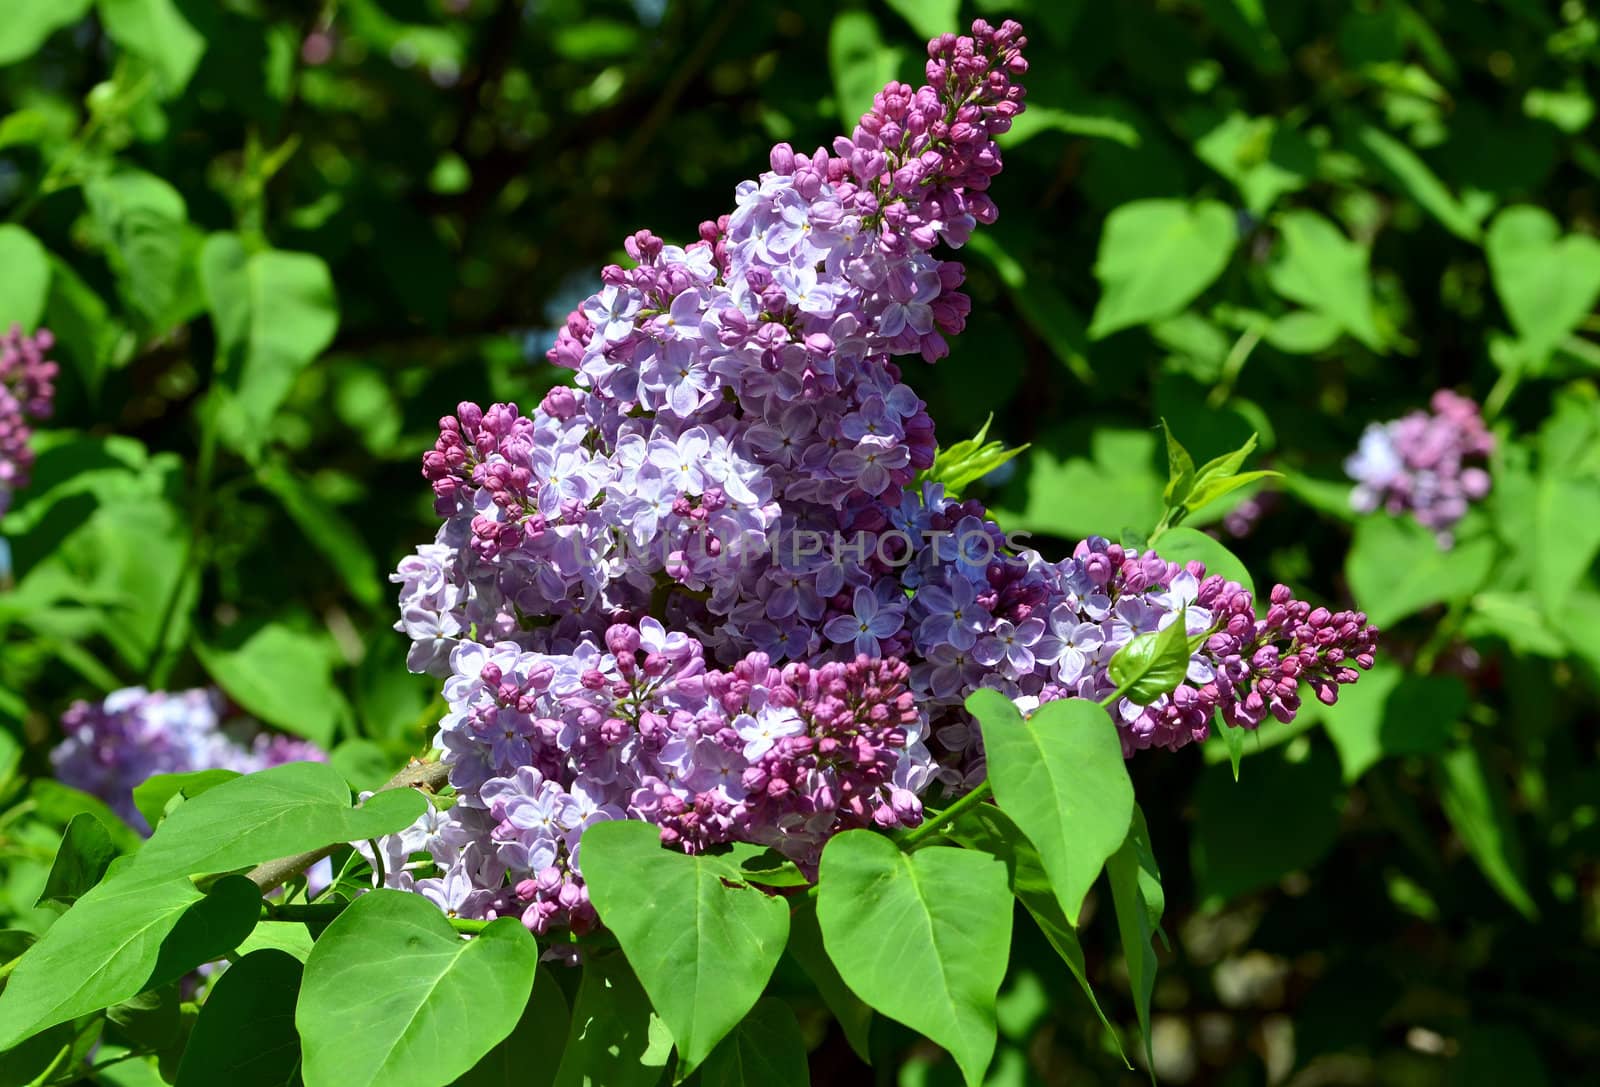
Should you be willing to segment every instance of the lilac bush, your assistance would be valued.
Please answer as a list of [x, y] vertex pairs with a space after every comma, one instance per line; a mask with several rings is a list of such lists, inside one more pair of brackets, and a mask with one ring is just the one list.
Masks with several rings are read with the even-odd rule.
[[[1002, 165], [994, 140], [1023, 108], [1021, 28], [976, 22], [970, 37], [931, 40], [924, 87], [889, 84], [850, 136], [808, 156], [777, 145], [767, 173], [738, 187], [735, 208], [682, 248], [641, 230], [624, 243], [636, 267], [603, 269], [603, 286], [569, 317], [548, 357], [576, 374], [526, 415], [514, 404], [460, 405], [422, 461], [443, 526], [395, 572], [411, 668], [440, 676], [449, 708], [437, 735], [457, 801], [387, 846], [390, 885], [416, 888], [458, 917], [519, 916], [533, 932], [595, 924], [580, 871], [580, 837], [594, 822], [627, 817], [658, 825], [663, 842], [691, 853], [731, 840], [772, 846], [812, 875], [825, 840], [844, 829], [916, 827], [930, 784], [957, 795], [985, 778], [982, 736], [962, 704], [979, 687], [1000, 689], [1026, 711], [1061, 698], [1113, 699], [1110, 660], [1131, 641], [1181, 620], [1193, 644], [1185, 683], [1145, 704], [1117, 696], [1113, 710], [1124, 753], [1203, 740], [1215, 714], [1235, 728], [1294, 716], [1304, 685], [1326, 703], [1372, 662], [1375, 631], [1360, 613], [1317, 610], [1277, 587], [1263, 619], [1242, 587], [1187, 564], [1091, 538], [1060, 562], [1014, 545], [979, 502], [951, 499], [937, 481], [916, 479], [934, 463], [934, 426], [893, 360], [911, 354], [933, 363], [966, 321], [961, 265], [933, 255], [939, 243], [957, 247], [997, 213], [987, 187]], [[440, 874], [418, 878], [409, 859], [422, 842]]]

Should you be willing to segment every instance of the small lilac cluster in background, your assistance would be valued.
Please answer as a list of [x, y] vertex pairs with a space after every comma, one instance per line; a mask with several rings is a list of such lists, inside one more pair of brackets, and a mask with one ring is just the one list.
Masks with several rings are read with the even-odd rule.
[[1443, 547], [1452, 545], [1451, 527], [1465, 515], [1470, 504], [1488, 495], [1492, 481], [1483, 463], [1495, 448], [1495, 437], [1487, 430], [1476, 402], [1447, 390], [1439, 390], [1432, 397], [1429, 411], [1417, 410], [1391, 422], [1369, 425], [1362, 436], [1357, 452], [1345, 461], [1346, 472], [1358, 483], [1351, 495], [1351, 505], [1361, 513], [1382, 509], [1394, 515], [1410, 512], [1420, 523], [1436, 532]]
[[13, 325], [10, 330], [0, 335], [0, 516], [9, 508], [13, 494], [27, 485], [34, 458], [28, 443], [32, 424], [51, 416], [57, 364], [46, 357], [54, 345], [54, 335], [44, 328], [31, 336], [25, 335], [19, 325]]
[[222, 769], [248, 773], [294, 761], [325, 761], [326, 757], [314, 744], [289, 736], [261, 731], [250, 719], [226, 716], [227, 704], [219, 692], [206, 688], [168, 694], [135, 687], [115, 691], [99, 702], [76, 701], [62, 716], [63, 739], [50, 754], [59, 781], [102, 799], [131, 826], [147, 834], [151, 829], [133, 803], [132, 790], [153, 775]]
[[[1133, 638], [1182, 620], [1197, 644], [1185, 684], [1146, 707], [1123, 699], [1112, 708], [1126, 753], [1204, 739], [1214, 716], [1242, 728], [1292, 716], [1306, 687], [1327, 703], [1371, 661], [1375, 632], [1358, 613], [1329, 614], [1276, 589], [1264, 619], [1238, 584], [1092, 538], [1059, 563], [1013, 547], [979, 502], [955, 500], [916, 475], [934, 462], [934, 425], [893, 360], [941, 358], [969, 312], [959, 264], [933, 256], [936, 245], [959, 246], [997, 211], [986, 190], [1002, 164], [995, 141], [1022, 108], [1020, 26], [977, 21], [970, 36], [931, 40], [924, 87], [889, 84], [851, 135], [809, 155], [774, 147], [768, 172], [738, 187], [734, 212], [700, 228], [700, 241], [679, 248], [641, 230], [624, 243], [636, 266], [604, 268], [601, 288], [571, 315], [548, 356], [577, 382], [551, 390], [531, 414], [511, 404], [461, 404], [422, 461], [443, 527], [395, 572], [411, 670], [440, 676], [449, 709], [436, 735], [457, 799], [379, 846], [386, 882], [422, 893], [457, 917], [519, 916], [534, 932], [594, 925], [581, 875], [581, 834], [595, 820], [625, 818], [655, 823], [665, 844], [691, 852], [732, 840], [772, 846], [811, 873], [829, 836], [850, 827], [912, 827], [922, 820], [920, 794], [936, 780], [952, 795], [984, 778], [981, 737], [963, 702], [978, 687], [998, 688], [1027, 711], [1055, 698], [1111, 696], [1110, 658]], [[744, 545], [803, 537], [829, 542], [818, 548]]]

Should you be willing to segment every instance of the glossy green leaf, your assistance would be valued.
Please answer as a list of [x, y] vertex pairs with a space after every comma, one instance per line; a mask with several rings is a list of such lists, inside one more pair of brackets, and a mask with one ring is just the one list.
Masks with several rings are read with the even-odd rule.
[[869, 831], [855, 830], [836, 835], [825, 848], [821, 864], [817, 913], [827, 952], [847, 985], [871, 1007], [929, 1037], [950, 1052], [970, 1086], [981, 1083], [996, 1046], [995, 998], [1006, 970], [1012, 919], [1011, 897], [1004, 863], [986, 854], [945, 847], [928, 847], [906, 855], [891, 840]]
[[1076, 926], [1084, 899], [1109, 857], [1123, 843], [1133, 811], [1134, 796], [1116, 727], [1102, 707], [1076, 698], [1045, 703], [1025, 721], [1009, 698], [987, 688], [970, 695], [966, 705], [981, 727], [990, 779], [998, 805], [1017, 823], [1039, 854], [1068, 921]]
[[1163, 496], [1169, 508], [1181, 506], [1193, 487], [1195, 479], [1195, 468], [1190, 454], [1175, 438], [1164, 418], [1161, 425], [1165, 436], [1168, 465], [1168, 480]]
[[498, 1044], [464, 1075], [452, 1087], [552, 1087], [560, 1065], [558, 1058], [567, 1039], [571, 1020], [566, 999], [550, 968], [544, 967], [536, 973], [531, 994], [520, 1020], [510, 1035]]
[[345, 707], [333, 677], [333, 649], [326, 637], [302, 632], [282, 623], [266, 623], [251, 629], [245, 626], [225, 632], [221, 641], [196, 643], [194, 651], [218, 685], [251, 714], [268, 723], [308, 739], [325, 748], [331, 746], [334, 733]]
[[53, 902], [64, 908], [71, 905], [98, 883], [119, 851], [102, 823], [91, 813], [85, 812], [74, 816], [67, 826], [44, 887], [38, 898], [38, 905]]
[[810, 1083], [805, 1039], [793, 1012], [782, 1000], [765, 997], [707, 1059], [702, 1069], [701, 1080], [704, 1087], [806, 1087]]
[[230, 966], [209, 993], [183, 1052], [175, 1087], [209, 1087], [223, 1083], [231, 1087], [296, 1087], [300, 1084], [301, 1042], [295, 1028], [295, 1008], [303, 973], [302, 962], [282, 951], [264, 948], [245, 955]]
[[122, 49], [146, 61], [160, 74], [162, 91], [167, 96], [177, 95], [186, 87], [206, 47], [206, 39], [186, 20], [175, 0], [96, 0], [106, 34]]
[[1118, 330], [1173, 315], [1185, 307], [1222, 273], [1236, 245], [1235, 216], [1227, 206], [1215, 201], [1142, 200], [1121, 205], [1108, 216], [1101, 239], [1094, 271], [1104, 290], [1088, 328], [1090, 339], [1099, 339]]
[[1064, 913], [1037, 851], [1013, 821], [997, 806], [985, 803], [963, 814], [951, 834], [953, 839], [970, 848], [984, 851], [1001, 859], [1006, 865], [1012, 893], [1022, 903], [1075, 979], [1124, 1063], [1133, 1068], [1123, 1049], [1121, 1036], [1102, 1008], [1089, 980], [1084, 951], [1075, 929]]
[[961, 32], [964, 28], [960, 26], [958, 15], [960, 4], [959, 0], [887, 0], [888, 6], [898, 14], [902, 16], [921, 39], [931, 39], [948, 32]]
[[1529, 921], [1538, 919], [1540, 911], [1528, 891], [1521, 840], [1509, 808], [1503, 784], [1492, 775], [1475, 746], [1469, 743], [1459, 746], [1437, 761], [1441, 803], [1447, 817], [1476, 863], [1499, 894]]
[[18, 961], [0, 995], [0, 1051], [45, 1028], [124, 1001], [147, 989], [172, 981], [202, 963], [221, 956], [244, 939], [259, 918], [259, 891], [244, 877], [227, 876], [203, 896], [188, 879], [144, 880], [127, 878], [125, 869], [86, 892]]
[[[4, 19], [0, 21], [0, 65], [8, 65], [24, 59], [37, 50], [53, 33], [82, 19], [88, 10], [91, 0], [8, 0]], [[0, 259], [0, 267], [6, 266]]]
[[1189, 665], [1191, 651], [1182, 614], [1163, 630], [1138, 634], [1114, 654], [1107, 668], [1108, 675], [1122, 695], [1137, 705], [1147, 705], [1172, 691], [1184, 681]]
[[788, 936], [789, 914], [784, 901], [745, 884], [738, 865], [719, 854], [685, 855], [662, 847], [656, 827], [644, 823], [620, 820], [595, 824], [586, 830], [582, 842], [582, 866], [590, 897], [602, 921], [611, 929], [677, 1045], [683, 1075], [697, 1067], [755, 1004], [782, 953]]
[[839, 118], [846, 131], [852, 131], [864, 112], [870, 109], [875, 95], [896, 73], [898, 63], [897, 54], [885, 45], [876, 22], [866, 11], [843, 11], [833, 17], [828, 39], [828, 58]]
[[1158, 965], [1154, 943], [1165, 904], [1143, 814], [1138, 812], [1124, 841], [1107, 863], [1107, 875], [1112, 894], [1113, 907], [1126, 961], [1145, 1052], [1145, 1062], [1154, 1080], [1154, 1062], [1150, 1012]]
[[1408, 676], [1391, 661], [1382, 660], [1356, 684], [1341, 688], [1339, 702], [1325, 712], [1324, 726], [1338, 751], [1346, 783], [1353, 783], [1382, 758], [1404, 755], [1433, 754], [1446, 749], [1451, 731], [1466, 711], [1469, 694], [1459, 678], [1451, 676]]
[[1468, 598], [1485, 582], [1495, 559], [1495, 541], [1483, 536], [1457, 540], [1453, 548], [1442, 550], [1432, 532], [1411, 519], [1374, 514], [1358, 522], [1346, 562], [1346, 575], [1356, 601], [1378, 627], [1387, 627], [1402, 618], [1436, 604]]
[[1310, 210], [1294, 210], [1277, 220], [1285, 251], [1268, 274], [1272, 288], [1285, 297], [1327, 315], [1363, 344], [1376, 351], [1382, 348], [1382, 339], [1374, 320], [1368, 249], [1348, 239], [1332, 222]]
[[94, 177], [84, 185], [84, 195], [117, 281], [118, 294], [144, 327], [161, 334], [192, 316], [201, 307], [194, 264], [199, 241], [188, 221], [187, 204], [180, 192], [162, 177], [126, 167], [102, 177]]
[[1199, 530], [1182, 525], [1165, 530], [1150, 545], [1155, 552], [1168, 561], [1186, 564], [1191, 561], [1199, 561], [1205, 564], [1207, 575], [1220, 575], [1243, 586], [1246, 590], [1254, 592], [1254, 584], [1248, 568], [1221, 542]]
[[154, 775], [132, 789], [133, 804], [152, 829], [161, 822], [167, 808], [174, 798], [189, 799], [197, 796], [215, 786], [240, 776], [235, 770], [211, 769], [182, 773]]
[[437, 907], [419, 895], [381, 889], [357, 898], [322, 934], [307, 961], [294, 1020], [304, 1047], [305, 1087], [443, 1087], [471, 1068], [515, 1029], [532, 990], [539, 951], [531, 935], [516, 918], [501, 918], [470, 939], [460, 937]]
[[10, 224], [0, 224], [0, 267], [6, 270], [0, 281], [0, 333], [8, 332], [15, 323], [29, 333], [37, 327], [44, 312], [51, 282], [51, 264], [48, 253], [34, 236], [20, 227]]
[[248, 456], [257, 457], [265, 445], [266, 431], [300, 373], [331, 343], [339, 323], [336, 296], [327, 264], [311, 254], [266, 250], [249, 253], [235, 235], [217, 234], [207, 239], [200, 257], [201, 277], [208, 305], [217, 328], [219, 381], [225, 393], [219, 405], [223, 437]]
[[1538, 366], [1600, 303], [1600, 240], [1581, 234], [1562, 235], [1559, 223], [1543, 208], [1524, 205], [1505, 209], [1492, 222], [1485, 238], [1485, 249], [1496, 291], [1515, 329]]

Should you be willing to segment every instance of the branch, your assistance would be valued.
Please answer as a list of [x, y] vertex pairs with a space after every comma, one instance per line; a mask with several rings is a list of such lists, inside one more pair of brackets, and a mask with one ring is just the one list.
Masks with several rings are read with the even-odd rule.
[[[294, 856], [261, 864], [247, 875], [264, 894], [280, 886], [331, 854], [344, 843], [332, 843], [319, 849]], [[429, 793], [435, 793], [447, 783], [449, 766], [441, 762], [421, 762], [413, 761], [381, 787], [378, 792], [404, 788], [417, 788]]]

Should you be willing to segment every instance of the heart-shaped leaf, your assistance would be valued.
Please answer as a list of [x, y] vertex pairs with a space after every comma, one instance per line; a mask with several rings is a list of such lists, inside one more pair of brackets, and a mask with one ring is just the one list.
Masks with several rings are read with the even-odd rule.
[[1502, 211], [1492, 222], [1485, 241], [1486, 254], [1497, 293], [1537, 369], [1560, 342], [1566, 338], [1600, 301], [1600, 240], [1580, 235], [1561, 236], [1559, 223], [1547, 212], [1534, 206], [1517, 206]]
[[1228, 262], [1237, 241], [1236, 215], [1225, 205], [1216, 201], [1187, 202], [1179, 200], [1153, 199], [1124, 203], [1109, 214], [1102, 234], [1094, 271], [1104, 290], [1092, 319], [1088, 336], [1099, 339], [1121, 329], [1173, 315], [1185, 307], [1218, 277]]
[[598, 823], [585, 832], [582, 843], [582, 872], [593, 903], [603, 922], [616, 933], [620, 946], [676, 1042], [684, 1075], [700, 1064], [756, 1003], [783, 951], [788, 936], [789, 916], [785, 902], [744, 883], [745, 875], [730, 855], [708, 854], [689, 856], [662, 847], [656, 827], [629, 819]]
[[1109, 858], [1125, 840], [1134, 808], [1134, 794], [1115, 725], [1102, 707], [1080, 699], [1053, 701], [1042, 706], [1025, 721], [1009, 698], [986, 688], [973, 693], [966, 706], [980, 723], [995, 799], [1036, 848], [1066, 917], [1076, 926], [1084, 898]]
[[821, 864], [817, 913], [827, 952], [848, 987], [870, 1006], [927, 1036], [951, 1052], [970, 1087], [982, 1082], [996, 1045], [995, 999], [1008, 963], [1013, 906], [1004, 863], [984, 853], [946, 847], [928, 847], [908, 854], [884, 836], [860, 829], [839, 834], [825, 848]]
[[305, 1049], [305, 1087], [443, 1087], [468, 1071], [515, 1028], [532, 991], [539, 950], [530, 933], [515, 918], [500, 918], [468, 941], [456, 933], [440, 909], [419, 895], [380, 889], [360, 897], [326, 929], [308, 959], [294, 1019]]

